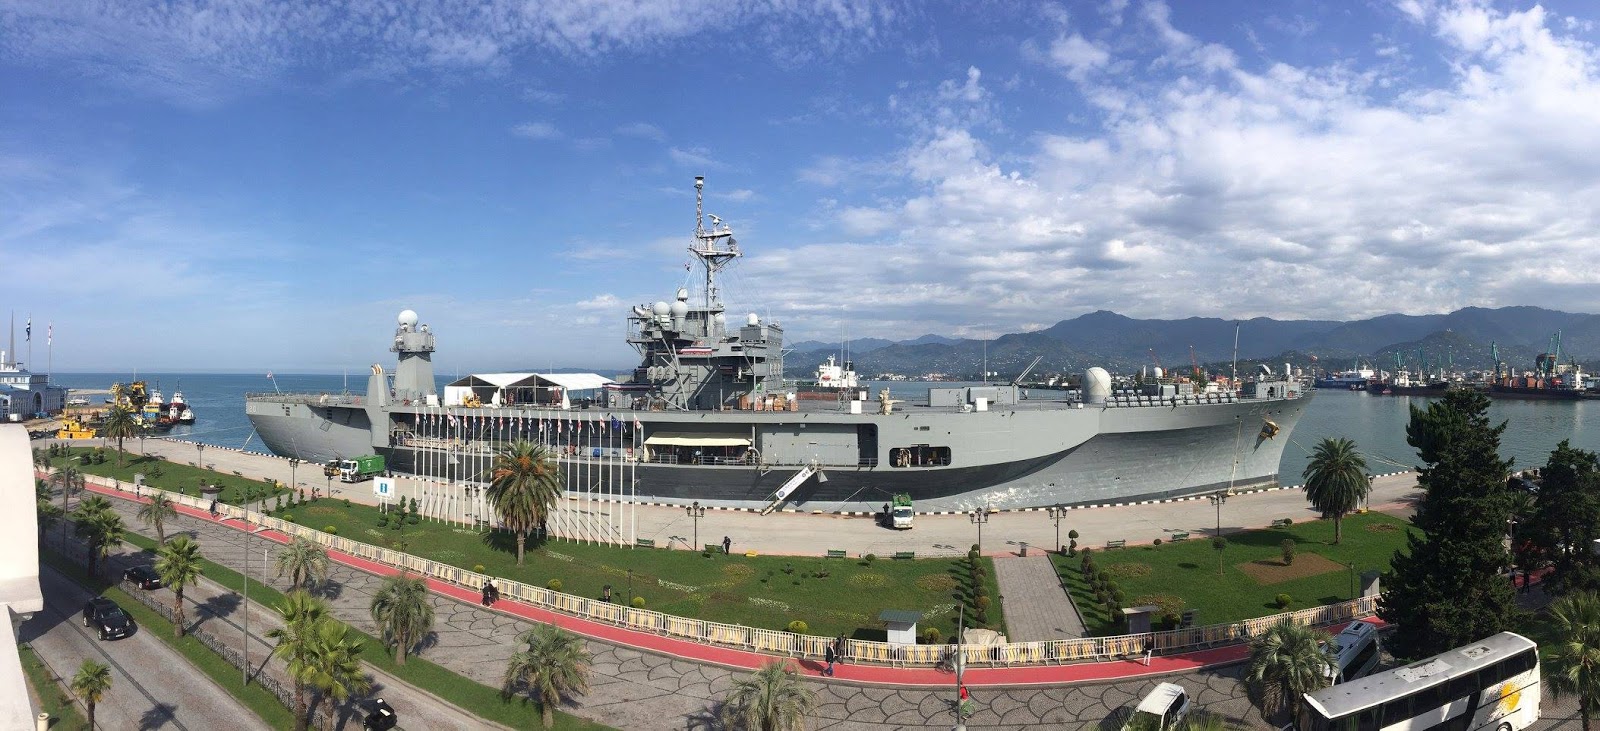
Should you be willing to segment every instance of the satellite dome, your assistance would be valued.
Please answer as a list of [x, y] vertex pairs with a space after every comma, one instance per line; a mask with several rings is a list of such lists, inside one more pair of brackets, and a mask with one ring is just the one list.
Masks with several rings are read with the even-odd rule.
[[666, 301], [657, 301], [652, 306], [652, 311], [655, 316], [665, 316], [670, 314], [670, 307]]
[[670, 310], [673, 317], [680, 318], [687, 314], [689, 308], [685, 301], [680, 300], [670, 303]]
[[1158, 366], [1153, 369], [1153, 374], [1154, 378], [1158, 380], [1162, 379], [1165, 375], [1164, 369]]
[[1085, 371], [1082, 388], [1083, 392], [1083, 398], [1086, 403], [1100, 404], [1105, 402], [1110, 393], [1111, 377], [1108, 371], [1100, 367], [1091, 367]]
[[724, 313], [718, 312], [713, 317], [713, 321], [719, 324], [724, 324], [726, 321], [726, 317]]
[[417, 313], [409, 308], [399, 313], [398, 318], [398, 324], [402, 326], [415, 326], [419, 320]]
[[759, 316], [755, 313], [750, 313], [747, 317], [747, 326], [756, 326], [760, 324]]
[[676, 295], [676, 299], [679, 301], [687, 301], [689, 294], [688, 290], [685, 288], [678, 288]]

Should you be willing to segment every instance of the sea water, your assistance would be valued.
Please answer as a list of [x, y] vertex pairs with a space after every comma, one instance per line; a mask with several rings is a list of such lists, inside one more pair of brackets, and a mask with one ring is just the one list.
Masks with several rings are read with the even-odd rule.
[[[1295, 429], [1288, 434], [1279, 474], [1281, 484], [1299, 485], [1314, 446], [1324, 438], [1343, 437], [1354, 441], [1374, 473], [1399, 471], [1417, 466], [1416, 452], [1404, 440], [1410, 405], [1424, 408], [1433, 397], [1381, 395], [1321, 388]], [[179, 389], [198, 418], [194, 425], [179, 425], [170, 432], [170, 437], [260, 452], [266, 451], [254, 433], [244, 412], [244, 395], [257, 392], [340, 393], [346, 390], [347, 379], [341, 375], [277, 374], [270, 380], [262, 374], [183, 374], [159, 373], [138, 376], [168, 399]], [[1555, 446], [1564, 439], [1579, 448], [1600, 452], [1600, 401], [1506, 400], [1492, 400], [1489, 416], [1496, 423], [1509, 423], [1501, 441], [1501, 453], [1519, 467], [1542, 466]], [[915, 402], [925, 400], [927, 388], [979, 384], [895, 382], [869, 382], [862, 385], [873, 399], [881, 387], [890, 387], [893, 397]], [[106, 389], [113, 383], [134, 380], [127, 374], [56, 373], [51, 382], [71, 388]], [[364, 394], [367, 373], [348, 379], [349, 389]], [[439, 391], [454, 378], [440, 376], [437, 381]], [[105, 396], [89, 396], [93, 405], [100, 405]]]

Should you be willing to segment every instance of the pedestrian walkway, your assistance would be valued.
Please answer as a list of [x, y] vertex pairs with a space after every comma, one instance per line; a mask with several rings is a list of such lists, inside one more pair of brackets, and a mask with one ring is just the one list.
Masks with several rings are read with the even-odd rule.
[[997, 558], [993, 561], [1009, 642], [1022, 642], [1080, 638], [1086, 635], [1083, 622], [1066, 592], [1061, 588], [1059, 579], [1047, 555]]

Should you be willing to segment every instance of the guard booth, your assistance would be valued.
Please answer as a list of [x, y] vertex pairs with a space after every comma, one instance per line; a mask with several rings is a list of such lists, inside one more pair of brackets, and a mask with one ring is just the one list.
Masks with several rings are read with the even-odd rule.
[[885, 623], [887, 634], [887, 641], [892, 644], [902, 644], [913, 645], [917, 644], [916, 631], [916, 625], [920, 620], [922, 616], [921, 612], [909, 610], [897, 610], [887, 609], [880, 612], [879, 619]]

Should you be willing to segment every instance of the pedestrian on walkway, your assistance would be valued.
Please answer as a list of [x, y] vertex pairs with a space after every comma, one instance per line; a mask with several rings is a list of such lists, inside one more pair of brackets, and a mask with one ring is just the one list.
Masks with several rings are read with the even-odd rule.
[[731, 537], [725, 536], [722, 541], [724, 553], [726, 555], [730, 554], [731, 548]]
[[218, 516], [218, 502], [215, 498], [210, 502], [209, 511], [210, 515], [214, 518]]
[[482, 594], [482, 602], [483, 606], [490, 606], [495, 601], [498, 593], [492, 579], [487, 579], [483, 587]]
[[826, 667], [822, 674], [832, 677], [834, 674], [834, 667], [837, 657], [834, 646], [830, 643], [825, 650]]
[[844, 662], [845, 650], [845, 638], [842, 633], [837, 636], [833, 642], [832, 647], [835, 656], [838, 662], [842, 664]]

